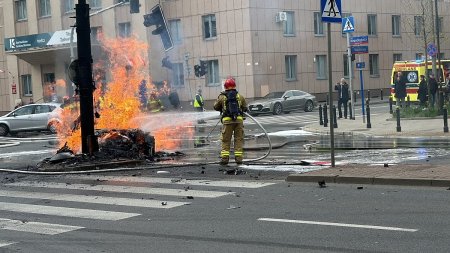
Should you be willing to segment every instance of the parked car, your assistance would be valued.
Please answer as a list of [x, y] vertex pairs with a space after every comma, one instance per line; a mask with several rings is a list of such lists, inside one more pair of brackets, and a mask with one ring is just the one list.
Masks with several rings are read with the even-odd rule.
[[309, 112], [313, 110], [317, 105], [317, 100], [315, 96], [303, 91], [297, 90], [289, 90], [284, 92], [272, 92], [263, 97], [262, 99], [251, 102], [248, 107], [249, 111], [251, 115], [256, 115], [264, 113], [273, 113], [274, 115], [278, 115], [282, 113], [288, 113], [292, 111], [299, 110], [303, 110]]
[[57, 103], [38, 103], [34, 104], [29, 104], [18, 108], [12, 111], [5, 115], [0, 117], [0, 136], [5, 136], [9, 133], [14, 133], [32, 131], [45, 131], [49, 130], [48, 120], [51, 112], [55, 110], [56, 108], [60, 108], [61, 104]]

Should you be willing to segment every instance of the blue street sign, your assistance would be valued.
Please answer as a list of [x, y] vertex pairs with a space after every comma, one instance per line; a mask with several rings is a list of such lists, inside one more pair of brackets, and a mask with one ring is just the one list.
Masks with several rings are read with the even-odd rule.
[[356, 65], [356, 69], [364, 69], [365, 67], [365, 62], [357, 62]]
[[355, 36], [350, 38], [350, 44], [351, 46], [356, 45], [368, 44], [368, 36]]
[[437, 49], [435, 45], [433, 43], [429, 43], [427, 47], [427, 54], [432, 57], [436, 55], [437, 53]]
[[341, 23], [342, 19], [341, 4], [341, 0], [321, 0], [321, 7], [322, 19], [321, 17], [322, 22], [337, 23]]
[[364, 54], [368, 53], [368, 46], [352, 46], [351, 49], [351, 53], [354, 54]]
[[355, 28], [354, 27], [354, 17], [352, 16], [348, 16], [350, 17], [343, 18], [342, 21], [342, 32], [345, 33], [350, 33], [354, 32]]

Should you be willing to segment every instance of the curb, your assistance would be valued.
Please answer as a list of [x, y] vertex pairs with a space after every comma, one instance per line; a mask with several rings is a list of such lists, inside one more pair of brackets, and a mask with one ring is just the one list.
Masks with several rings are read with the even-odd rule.
[[298, 174], [291, 174], [286, 178], [286, 182], [313, 182], [324, 181], [328, 183], [347, 184], [361, 184], [384, 185], [413, 186], [421, 186], [444, 187], [450, 187], [450, 180], [439, 179], [419, 178], [385, 178], [381, 177], [377, 178], [367, 177], [336, 176], [327, 176], [315, 175], [317, 176]]

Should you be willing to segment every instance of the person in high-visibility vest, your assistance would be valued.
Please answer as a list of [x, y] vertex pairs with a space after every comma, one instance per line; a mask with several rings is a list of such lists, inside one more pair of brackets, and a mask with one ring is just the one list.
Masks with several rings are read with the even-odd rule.
[[230, 78], [225, 81], [224, 85], [225, 91], [220, 94], [214, 104], [214, 109], [221, 112], [222, 118], [221, 120], [223, 124], [222, 135], [222, 143], [220, 156], [221, 158], [220, 165], [227, 165], [229, 161], [230, 155], [231, 138], [234, 134], [234, 153], [235, 161], [238, 165], [243, 163], [244, 128], [243, 121], [243, 113], [247, 111], [247, 104], [245, 98], [237, 92], [234, 78]]
[[195, 96], [193, 105], [194, 107], [197, 111], [204, 111], [204, 103], [202, 95], [202, 91], [200, 88], [197, 92], [197, 94]]

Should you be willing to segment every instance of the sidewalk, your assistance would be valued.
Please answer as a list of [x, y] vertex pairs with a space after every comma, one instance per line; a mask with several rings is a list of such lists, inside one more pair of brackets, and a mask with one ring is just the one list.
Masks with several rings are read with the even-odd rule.
[[[291, 182], [316, 182], [324, 180], [331, 183], [370, 184], [397, 185], [427, 186], [450, 187], [450, 165], [445, 165], [421, 164], [388, 164], [384, 165], [356, 164], [336, 165], [335, 168], [326, 168], [301, 174], [292, 174], [287, 177], [286, 181]], [[443, 139], [450, 139], [450, 133], [444, 133], [443, 129], [444, 125], [442, 117], [439, 118], [427, 119], [401, 120], [401, 132], [397, 132], [397, 122], [388, 111], [371, 115], [371, 128], [367, 128], [367, 124], [363, 122], [361, 117], [357, 115], [356, 120], [342, 119], [338, 119], [338, 128], [334, 128], [335, 135], [344, 133], [358, 135], [388, 137], [419, 138], [424, 140]], [[304, 130], [324, 134], [329, 134], [330, 128], [315, 123], [305, 127]]]

